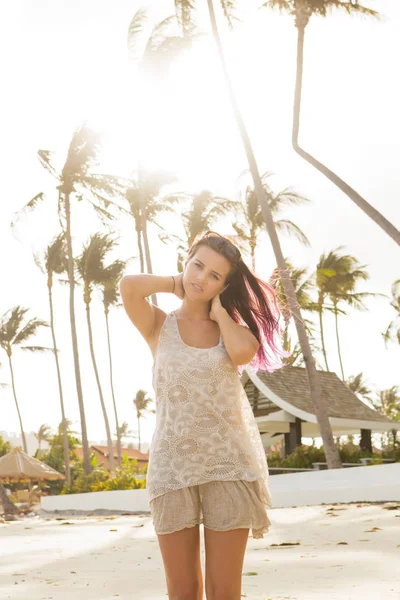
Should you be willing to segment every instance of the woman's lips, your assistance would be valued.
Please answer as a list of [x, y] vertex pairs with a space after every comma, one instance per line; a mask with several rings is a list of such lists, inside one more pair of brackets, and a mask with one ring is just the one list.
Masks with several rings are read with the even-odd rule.
[[201, 289], [203, 288], [201, 288], [195, 284], [193, 282], [192, 285], [195, 291], [200, 292], [204, 291]]

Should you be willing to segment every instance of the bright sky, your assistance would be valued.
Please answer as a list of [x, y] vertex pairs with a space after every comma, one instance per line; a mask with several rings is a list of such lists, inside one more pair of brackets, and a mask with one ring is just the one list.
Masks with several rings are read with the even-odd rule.
[[[1, 281], [0, 314], [18, 304], [31, 308], [31, 315], [48, 320], [47, 283], [33, 262], [32, 251], [43, 249], [58, 231], [53, 184], [36, 159], [37, 149], [59, 150], [60, 165], [74, 129], [86, 119], [104, 134], [102, 170], [125, 173], [135, 166], [139, 154], [149, 166], [176, 170], [180, 177], [179, 188], [192, 191], [208, 188], [217, 194], [233, 196], [237, 190], [237, 177], [247, 166], [228, 103], [212, 40], [206, 37], [171, 69], [169, 90], [152, 104], [143, 101], [142, 89], [126, 51], [127, 26], [140, 4], [129, 1], [82, 0], [17, 0], [1, 5], [0, 50], [3, 57], [0, 125], [2, 134], [2, 202], [0, 208]], [[387, 16], [382, 23], [336, 14], [328, 20], [313, 19], [306, 32], [303, 112], [301, 138], [303, 146], [332, 168], [399, 227], [398, 170], [400, 123], [397, 115], [400, 98], [395, 57], [400, 55], [400, 8], [388, 0], [370, 4]], [[231, 71], [261, 170], [276, 173], [271, 182], [276, 191], [290, 185], [313, 201], [308, 207], [297, 208], [289, 215], [308, 235], [313, 247], [306, 249], [290, 238], [281, 237], [284, 252], [295, 265], [314, 267], [321, 253], [342, 245], [368, 267], [371, 277], [359, 290], [390, 294], [390, 285], [398, 276], [399, 252], [394, 242], [328, 181], [295, 155], [290, 146], [291, 117], [295, 62], [296, 32], [289, 18], [268, 12], [249, 9], [246, 21], [231, 34], [224, 27], [222, 31]], [[399, 384], [400, 348], [385, 349], [381, 335], [394, 315], [384, 298], [369, 301], [370, 312], [354, 314], [341, 320], [342, 350], [346, 377], [363, 371], [374, 390]], [[121, 422], [127, 420], [135, 430], [136, 418], [132, 401], [137, 389], [144, 388], [151, 394], [151, 353], [121, 309], [111, 315], [116, 392]], [[17, 389], [25, 430], [37, 430], [43, 422], [55, 427], [61, 421], [53, 356], [16, 353], [14, 358]], [[67, 288], [58, 286], [54, 290], [58, 344], [60, 348], [67, 416], [80, 428], [70, 338]], [[89, 439], [106, 439], [88, 348], [85, 315], [78, 291], [76, 309]], [[105, 331], [100, 303], [93, 302], [94, 333], [101, 375], [111, 416]], [[157, 230], [150, 227], [155, 273], [175, 273], [175, 249], [165, 247], [156, 237]], [[13, 214], [42, 189], [49, 193], [46, 206], [20, 224], [13, 235], [9, 229]], [[73, 214], [76, 249], [93, 232], [101, 228], [95, 217], [81, 206]], [[11, 388], [0, 391], [3, 430], [19, 431]], [[121, 238], [119, 257], [138, 256], [133, 224], [123, 220], [117, 225]], [[258, 274], [267, 278], [275, 266], [270, 246], [265, 235], [257, 254]], [[326, 332], [330, 368], [339, 372], [333, 324], [327, 317]], [[154, 415], [142, 421], [142, 439], [149, 441], [154, 427]], [[165, 294], [159, 298], [161, 307], [171, 311], [180, 301]], [[9, 382], [7, 359], [3, 353], [0, 381]], [[50, 331], [45, 331], [33, 343], [51, 346]], [[164, 1], [160, 18], [172, 13], [173, 1]], [[147, 126], [157, 132], [157, 143], [146, 130]], [[138, 272], [138, 261], [132, 261], [129, 272]], [[227, 221], [214, 227], [228, 233]], [[162, 103], [163, 112], [156, 111], [158, 101]], [[177, 220], [167, 222], [175, 229]]]

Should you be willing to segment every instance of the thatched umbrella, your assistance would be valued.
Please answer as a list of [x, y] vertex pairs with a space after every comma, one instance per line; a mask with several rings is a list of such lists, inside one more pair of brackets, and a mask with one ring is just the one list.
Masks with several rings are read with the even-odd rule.
[[65, 476], [41, 461], [30, 456], [18, 448], [14, 448], [12, 451], [0, 458], [0, 480], [17, 481], [27, 480], [31, 481], [52, 480], [65, 479]]
[[[0, 458], [0, 480], [13, 481], [29, 481], [30, 485], [32, 481], [52, 480], [65, 479], [65, 476], [46, 464], [30, 456], [18, 448], [14, 448], [12, 451]], [[30, 492], [29, 504], [31, 504], [31, 494]]]

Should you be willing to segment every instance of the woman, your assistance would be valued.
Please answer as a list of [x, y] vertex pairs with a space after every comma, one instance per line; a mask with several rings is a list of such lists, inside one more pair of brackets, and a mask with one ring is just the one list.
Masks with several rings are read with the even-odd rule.
[[[169, 597], [175, 599], [203, 599], [203, 583], [201, 566], [199, 525], [203, 522], [206, 557], [205, 587], [208, 600], [226, 599], [240, 600], [242, 567], [250, 528], [254, 538], [262, 538], [271, 525], [265, 509], [271, 506], [266, 455], [252, 410], [238, 375], [249, 362], [254, 368], [272, 370], [281, 364], [281, 352], [279, 348], [279, 312], [274, 292], [268, 284], [255, 277], [244, 263], [239, 250], [231, 241], [214, 232], [208, 232], [195, 240], [188, 253], [183, 273], [175, 276], [129, 275], [122, 278], [120, 288], [125, 310], [150, 347], [154, 358], [153, 375], [157, 413], [156, 426], [151, 443], [147, 482], [151, 512], [163, 560]], [[145, 299], [159, 292], [173, 293], [182, 300], [181, 307], [167, 314]]]

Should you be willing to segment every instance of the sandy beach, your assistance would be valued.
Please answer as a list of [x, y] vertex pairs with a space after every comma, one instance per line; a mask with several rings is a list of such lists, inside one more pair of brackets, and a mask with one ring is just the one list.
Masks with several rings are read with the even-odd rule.
[[[388, 502], [380, 504], [344, 504], [274, 509], [269, 512], [272, 526], [262, 541], [249, 538], [243, 571], [243, 598], [258, 600], [389, 600], [400, 599], [400, 503]], [[1, 562], [0, 567], [0, 600], [58, 600], [75, 599], [96, 600], [161, 599], [167, 597], [161, 556], [150, 516], [107, 516], [48, 518], [37, 517], [0, 525]], [[202, 557], [204, 570], [204, 544], [202, 536]]]

